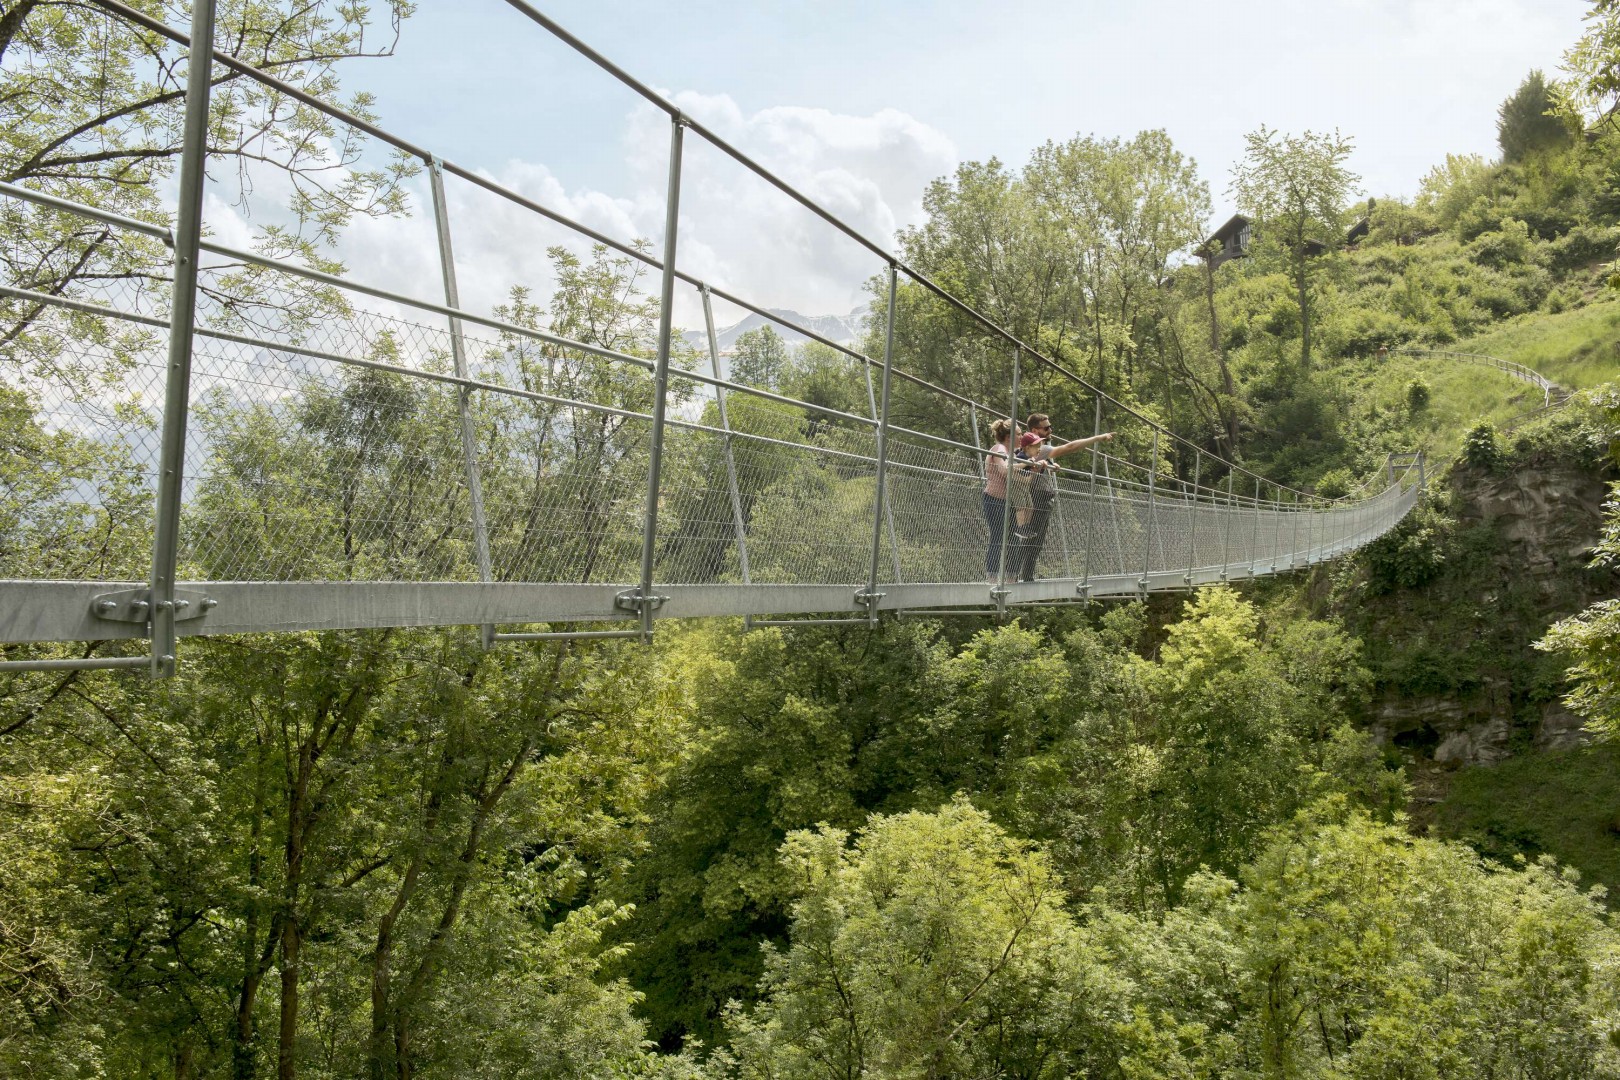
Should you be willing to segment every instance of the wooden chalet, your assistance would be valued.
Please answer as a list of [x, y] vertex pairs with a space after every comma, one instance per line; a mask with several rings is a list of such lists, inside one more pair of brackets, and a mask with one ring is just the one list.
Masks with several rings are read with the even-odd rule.
[[1198, 251], [1199, 256], [1208, 260], [1212, 270], [1230, 260], [1247, 257], [1251, 237], [1251, 224], [1249, 219], [1241, 214], [1236, 214], [1209, 237]]

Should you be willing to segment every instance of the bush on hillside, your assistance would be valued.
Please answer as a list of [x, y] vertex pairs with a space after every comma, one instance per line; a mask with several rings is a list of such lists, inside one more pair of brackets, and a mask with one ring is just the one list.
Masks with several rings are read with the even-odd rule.
[[1332, 338], [1339, 354], [1349, 356], [1369, 356], [1375, 354], [1380, 346], [1391, 348], [1408, 343], [1423, 335], [1423, 327], [1413, 325], [1399, 314], [1381, 307], [1359, 307], [1335, 313], [1323, 326], [1324, 336]]
[[1323, 474], [1317, 481], [1314, 487], [1315, 494], [1324, 499], [1340, 499], [1347, 495], [1353, 486], [1354, 478], [1346, 468], [1335, 468]]
[[1391, 530], [1364, 548], [1362, 557], [1369, 573], [1369, 582], [1376, 592], [1387, 592], [1397, 588], [1417, 588], [1427, 584], [1440, 575], [1447, 561], [1450, 534], [1457, 522], [1444, 513], [1437, 498], [1426, 497]]
[[1408, 412], [1414, 415], [1426, 411], [1430, 403], [1432, 391], [1429, 383], [1421, 378], [1415, 378], [1406, 384], [1405, 395]]
[[1523, 220], [1509, 219], [1502, 222], [1499, 229], [1481, 234], [1467, 245], [1470, 259], [1481, 265], [1499, 269], [1521, 265], [1529, 260], [1532, 248], [1529, 228]]
[[1610, 226], [1582, 225], [1573, 229], [1550, 244], [1547, 253], [1548, 264], [1552, 269], [1564, 271], [1582, 268], [1615, 258], [1620, 242], [1620, 230]]
[[1465, 464], [1482, 469], [1493, 470], [1502, 464], [1504, 456], [1498, 434], [1494, 425], [1488, 421], [1482, 421], [1472, 428], [1465, 437], [1461, 455], [1461, 459]]

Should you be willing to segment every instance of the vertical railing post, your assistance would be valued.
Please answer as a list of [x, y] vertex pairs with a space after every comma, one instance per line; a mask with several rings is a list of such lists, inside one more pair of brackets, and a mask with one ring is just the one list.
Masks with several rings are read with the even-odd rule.
[[864, 593], [857, 593], [856, 600], [867, 605], [869, 625], [875, 626], [878, 618], [878, 602], [881, 597], [877, 587], [880, 552], [885, 523], [889, 522], [891, 549], [895, 552], [896, 574], [898, 578], [898, 554], [893, 535], [892, 522], [887, 515], [887, 440], [892, 377], [894, 324], [897, 294], [897, 269], [892, 261], [888, 266], [888, 292], [881, 392], [877, 422], [877, 468], [870, 569], [867, 588]]
[[1236, 513], [1235, 490], [1235, 470], [1228, 461], [1228, 489], [1225, 512], [1222, 516], [1222, 568], [1219, 580], [1226, 582], [1229, 578], [1230, 556], [1230, 541], [1232, 522]]
[[[1090, 448], [1091, 460], [1087, 514], [1087, 533], [1085, 550], [1083, 554], [1082, 581], [1078, 589], [1080, 593], [1089, 595], [1089, 581], [1091, 566], [1091, 555], [1094, 545], [1095, 519], [1097, 514], [1096, 493], [1097, 472], [1099, 459], [1098, 443], [1093, 442]], [[1093, 438], [1101, 433], [1102, 397], [1100, 391], [1095, 398]]]
[[[468, 489], [479, 581], [493, 581], [490, 547], [477, 454], [476, 430], [471, 410], [471, 390], [464, 384], [458, 386], [457, 408], [464, 463], [464, 476]], [[459, 296], [450, 227], [442, 177], [442, 162], [430, 155], [427, 161], [446, 306], [459, 310]], [[459, 379], [471, 379], [460, 319], [452, 317], [450, 321], [450, 340], [455, 373]], [[485, 623], [481, 628], [481, 637], [485, 649], [494, 645], [495, 626]]]
[[654, 611], [663, 599], [653, 597], [652, 588], [657, 532], [657, 524], [671, 343], [683, 137], [686, 120], [677, 112], [671, 116], [671, 138], [660, 300], [660, 314], [654, 375], [650, 453], [639, 588], [632, 594], [620, 594], [617, 606], [637, 611], [640, 617], [643, 644], [651, 642]]
[[1053, 515], [1058, 531], [1065, 578], [1073, 579], [1067, 532], [1063, 511], [1063, 493], [1059, 483], [1062, 470], [1055, 462], [1049, 459], [1048, 469], [1051, 473], [1053, 490]]
[[183, 139], [174, 241], [173, 281], [163, 417], [159, 458], [149, 596], [152, 677], [165, 678], [174, 674], [177, 650], [176, 583], [186, 444], [207, 145], [215, 0], [197, 0], [193, 3], [183, 125]]
[[1297, 563], [1299, 552], [1299, 503], [1298, 492], [1290, 490], [1290, 502], [1293, 518], [1293, 529], [1290, 543], [1289, 564], [1288, 570], [1294, 569]]
[[1249, 553], [1249, 574], [1251, 578], [1255, 577], [1259, 551], [1258, 544], [1260, 530], [1261, 502], [1261, 477], [1256, 474], [1255, 483], [1255, 493], [1253, 499], [1254, 525]]
[[[722, 443], [727, 472], [728, 488], [732, 509], [735, 540], [737, 545], [739, 569], [744, 585], [751, 582], [746, 540], [746, 529], [734, 456], [725, 388], [717, 385], [715, 389], [717, 408], [723, 432]], [[722, 378], [716, 332], [709, 285], [702, 283], [700, 289], [712, 375], [717, 381]], [[744, 615], [745, 629], [751, 629], [752, 615]]]
[[1270, 569], [1271, 573], [1276, 573], [1280, 550], [1282, 530], [1281, 526], [1282, 516], [1282, 489], [1280, 485], [1274, 485], [1275, 496], [1271, 503], [1271, 517], [1268, 531], [1271, 557], [1270, 562]]
[[[886, 499], [884, 506], [884, 518], [890, 546], [892, 569], [896, 583], [901, 580], [901, 567], [893, 515], [892, 500]], [[868, 393], [870, 414], [875, 424], [881, 423], [880, 407], [877, 398], [871, 373], [872, 364], [865, 362], [863, 368]]]
[[1195, 465], [1191, 496], [1189, 536], [1189, 565], [1184, 581], [1190, 588], [1197, 563], [1198, 507], [1201, 473], [1201, 460], [1204, 452], [1195, 447]]
[[976, 405], [970, 403], [969, 408], [974, 447], [979, 451], [976, 458], [981, 480], [987, 479], [986, 467], [986, 460], [983, 453], [983, 443], [979, 428]]
[[1001, 526], [1002, 534], [996, 587], [992, 592], [999, 616], [1005, 614], [1007, 592], [1006, 585], [1006, 568], [1012, 519], [1014, 515], [1012, 504], [1014, 450], [1018, 431], [1019, 387], [1021, 372], [1021, 349], [1015, 348], [1011, 385], [1010, 422], [1011, 426], [1005, 453], [1005, 479], [1002, 520]]
[[1143, 572], [1139, 584], [1142, 592], [1147, 593], [1151, 566], [1156, 512], [1156, 479], [1159, 454], [1159, 431], [1155, 427], [1148, 473], [1148, 511], [1145, 531]]
[[1317, 560], [1316, 548], [1317, 544], [1316, 535], [1317, 521], [1325, 512], [1319, 496], [1313, 492], [1308, 507], [1306, 547], [1307, 566], [1314, 565]]

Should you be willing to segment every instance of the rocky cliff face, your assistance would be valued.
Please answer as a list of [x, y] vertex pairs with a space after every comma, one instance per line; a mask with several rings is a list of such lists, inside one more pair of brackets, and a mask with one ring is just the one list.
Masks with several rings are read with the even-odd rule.
[[1462, 610], [1455, 625], [1431, 629], [1460, 645], [1451, 661], [1466, 668], [1485, 650], [1468, 650], [1469, 638], [1496, 637], [1488, 661], [1459, 681], [1467, 688], [1415, 694], [1407, 687], [1385, 685], [1372, 705], [1367, 723], [1376, 734], [1442, 766], [1494, 763], [1518, 752], [1534, 749], [1564, 749], [1584, 742], [1580, 719], [1561, 705], [1559, 688], [1524, 674], [1547, 665], [1529, 646], [1550, 623], [1616, 591], [1620, 577], [1587, 567], [1598, 539], [1608, 486], [1604, 475], [1566, 465], [1546, 465], [1496, 472], [1459, 466], [1447, 478], [1458, 532], [1490, 537], [1478, 556], [1443, 585], [1449, 607]]

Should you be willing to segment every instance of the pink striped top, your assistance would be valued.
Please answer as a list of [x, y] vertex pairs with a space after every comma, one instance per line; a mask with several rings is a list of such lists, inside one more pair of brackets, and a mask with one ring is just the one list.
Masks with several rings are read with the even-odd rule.
[[986, 481], [984, 492], [994, 498], [1006, 500], [1007, 469], [1006, 456], [1009, 447], [999, 442], [992, 446], [987, 456]]

